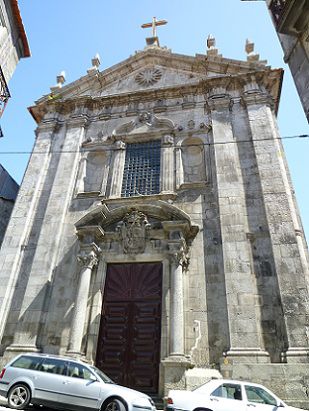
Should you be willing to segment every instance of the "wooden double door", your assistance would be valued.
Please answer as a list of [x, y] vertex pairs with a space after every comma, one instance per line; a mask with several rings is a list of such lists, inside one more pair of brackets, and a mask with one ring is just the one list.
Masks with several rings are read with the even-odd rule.
[[162, 263], [127, 263], [125, 264], [109, 264], [107, 268], [100, 327], [97, 349], [96, 365], [117, 383], [132, 388], [151, 394], [158, 393], [160, 353], [161, 323], [162, 275]]

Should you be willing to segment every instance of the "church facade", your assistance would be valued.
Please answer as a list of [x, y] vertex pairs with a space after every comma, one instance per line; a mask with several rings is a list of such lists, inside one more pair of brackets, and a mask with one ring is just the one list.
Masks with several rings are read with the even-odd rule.
[[276, 124], [276, 117], [283, 71], [271, 68], [250, 54], [246, 62], [223, 58], [210, 40], [206, 55], [186, 56], [173, 53], [155, 43], [113, 67], [100, 72], [98, 57], [84, 77], [63, 87], [63, 75], [50, 95], [42, 97], [30, 110], [38, 125], [35, 144], [0, 253], [0, 313], [1, 363], [21, 352], [42, 352], [81, 357], [99, 367], [117, 382], [162, 397], [170, 387], [189, 388], [215, 375], [246, 379], [264, 383], [284, 399], [303, 406], [308, 405], [309, 324], [307, 248]]

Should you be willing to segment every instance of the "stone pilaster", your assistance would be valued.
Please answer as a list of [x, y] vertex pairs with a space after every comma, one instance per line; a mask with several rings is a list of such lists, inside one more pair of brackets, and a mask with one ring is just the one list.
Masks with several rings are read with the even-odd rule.
[[244, 93], [243, 99], [247, 107], [249, 121], [264, 201], [269, 233], [271, 239], [276, 272], [280, 289], [281, 301], [286, 330], [287, 345], [287, 351], [283, 353], [283, 361], [292, 362], [308, 362], [309, 354], [308, 332], [309, 302], [307, 283], [308, 273], [308, 265], [306, 257], [301, 228], [299, 224], [283, 158], [284, 154], [281, 145], [278, 140], [277, 130], [271, 108], [272, 102], [268, 96], [256, 90], [256, 93]]
[[260, 320], [260, 312], [257, 288], [253, 271], [251, 249], [246, 234], [248, 230], [245, 196], [237, 147], [233, 134], [230, 112], [232, 101], [222, 88], [215, 90], [208, 101], [211, 112], [216, 174], [216, 178], [214, 182], [217, 192], [220, 215], [220, 224], [222, 240], [222, 248], [228, 315], [230, 346], [226, 356], [236, 361], [246, 361], [250, 356], [250, 361], [264, 362], [269, 360], [269, 356], [264, 348]]
[[177, 146], [175, 150], [176, 174], [176, 189], [179, 189], [184, 182], [184, 174], [182, 156], [182, 149], [180, 145], [177, 145]]
[[175, 168], [174, 145], [174, 137], [170, 135], [165, 135], [162, 140], [161, 157], [161, 193], [163, 194], [170, 193], [174, 193], [175, 189]]
[[66, 125], [66, 131], [57, 142], [60, 147], [60, 152], [56, 150], [51, 153], [53, 163], [57, 168], [49, 167], [49, 172], [54, 173], [50, 179], [47, 174], [45, 188], [47, 195], [44, 191], [37, 196], [48, 195], [44, 210], [40, 210], [41, 214], [38, 238], [32, 262], [30, 275], [25, 289], [17, 326], [15, 331], [13, 344], [7, 350], [22, 352], [40, 349], [39, 345], [40, 335], [45, 314], [48, 309], [48, 298], [52, 281], [52, 276], [59, 256], [61, 237], [68, 206], [73, 193], [79, 156], [79, 149], [84, 136], [84, 128], [87, 122], [87, 118], [82, 115], [70, 119]]
[[[20, 272], [23, 261], [26, 257], [28, 252], [27, 247], [31, 230], [33, 226], [33, 217], [37, 211], [40, 198], [40, 194], [46, 178], [46, 174], [52, 157], [51, 150], [53, 142], [53, 136], [57, 129], [57, 119], [51, 119], [41, 123], [36, 130], [36, 141], [23, 179], [23, 183], [20, 188], [1, 248], [0, 255], [1, 278], [2, 282], [0, 286], [0, 342], [3, 336], [8, 319], [9, 311], [13, 312], [12, 303], [20, 282], [20, 276], [24, 274]], [[13, 256], [13, 259], [8, 260], [7, 255]], [[16, 325], [11, 325], [15, 329]]]
[[123, 176], [125, 161], [125, 152], [126, 144], [121, 141], [117, 141], [114, 146], [113, 160], [112, 167], [112, 174], [110, 192], [110, 197], [113, 198], [121, 197], [122, 184]]
[[86, 176], [87, 160], [87, 153], [85, 152], [83, 152], [81, 156], [78, 173], [77, 180], [76, 188], [75, 191], [75, 195], [77, 195], [79, 193], [83, 193], [85, 190], [85, 185], [84, 181]]
[[77, 291], [73, 314], [70, 337], [69, 348], [68, 353], [72, 355], [82, 355], [82, 341], [84, 333], [84, 328], [87, 316], [87, 305], [91, 280], [92, 271], [98, 265], [98, 257], [100, 253], [100, 248], [94, 243], [89, 244], [82, 244], [81, 247], [80, 252], [77, 257], [81, 270], [79, 275]]

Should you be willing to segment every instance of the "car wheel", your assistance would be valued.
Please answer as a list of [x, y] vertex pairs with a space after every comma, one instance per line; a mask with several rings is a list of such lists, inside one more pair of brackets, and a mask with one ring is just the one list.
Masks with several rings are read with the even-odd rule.
[[121, 400], [115, 399], [109, 399], [111, 400], [107, 400], [107, 401], [102, 408], [101, 411], [126, 411], [126, 408], [124, 404]]
[[22, 384], [17, 384], [11, 388], [8, 394], [8, 404], [10, 408], [16, 409], [20, 410], [25, 409], [30, 402], [31, 396], [30, 390], [26, 385]]

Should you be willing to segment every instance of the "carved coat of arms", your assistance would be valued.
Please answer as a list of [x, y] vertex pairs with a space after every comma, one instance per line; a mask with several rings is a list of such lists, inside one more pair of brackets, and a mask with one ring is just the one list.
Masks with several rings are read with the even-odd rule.
[[150, 228], [150, 225], [146, 216], [146, 215], [139, 211], [134, 210], [125, 215], [122, 222], [118, 225], [118, 229], [122, 240], [123, 248], [124, 253], [129, 254], [136, 254], [145, 252], [147, 230]]

